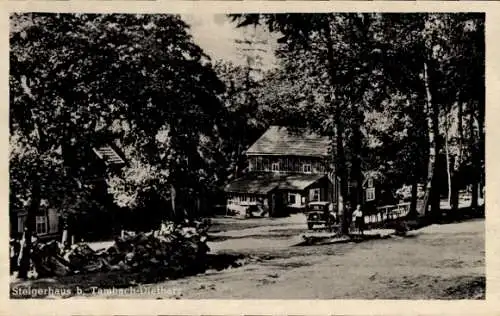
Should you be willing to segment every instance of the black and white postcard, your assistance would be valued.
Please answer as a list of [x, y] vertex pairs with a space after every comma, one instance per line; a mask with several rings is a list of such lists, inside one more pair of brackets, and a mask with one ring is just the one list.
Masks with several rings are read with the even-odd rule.
[[[314, 313], [314, 302], [346, 302], [353, 312], [376, 313], [376, 300], [391, 300], [396, 304], [440, 300], [457, 313], [480, 311], [472, 306], [485, 306], [492, 281], [486, 273], [486, 230], [499, 231], [490, 220], [496, 216], [494, 197], [497, 180], [492, 172], [486, 176], [486, 124], [492, 140], [495, 127], [494, 103], [486, 123], [486, 77], [498, 78], [495, 69], [488, 71], [486, 53], [496, 41], [486, 43], [487, 23], [499, 24], [483, 10], [419, 10], [396, 13], [382, 10], [295, 10], [288, 12], [286, 4], [274, 12], [243, 9], [219, 10], [201, 2], [179, 10], [85, 11], [63, 6], [60, 10], [10, 10], [8, 14], [8, 141], [8, 215], [5, 220], [9, 234], [9, 296], [11, 303], [34, 306], [71, 301], [82, 308], [95, 303], [138, 311], [175, 304], [180, 311], [192, 310], [196, 300], [208, 299], [223, 312], [225, 304], [242, 300], [241, 310], [277, 299], [272, 313], [293, 314], [292, 304], [307, 300], [300, 313]], [[426, 314], [428, 303], [421, 303], [406, 310], [399, 304], [400, 313]], [[316, 314], [338, 313], [323, 306]], [[498, 256], [492, 243], [488, 256]], [[489, 159], [488, 168], [494, 169], [495, 159]]]

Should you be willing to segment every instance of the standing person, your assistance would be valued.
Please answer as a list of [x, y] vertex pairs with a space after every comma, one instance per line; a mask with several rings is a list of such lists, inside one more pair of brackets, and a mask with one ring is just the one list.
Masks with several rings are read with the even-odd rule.
[[353, 217], [355, 222], [355, 226], [356, 228], [361, 234], [362, 236], [364, 233], [364, 218], [363, 214], [361, 210], [361, 205], [358, 204], [354, 212], [353, 213]]

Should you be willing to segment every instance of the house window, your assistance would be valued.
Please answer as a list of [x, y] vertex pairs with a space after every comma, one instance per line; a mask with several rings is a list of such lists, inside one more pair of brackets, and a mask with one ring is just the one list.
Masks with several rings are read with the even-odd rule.
[[310, 190], [312, 191], [311, 201], [320, 201], [320, 189], [318, 188]]
[[249, 198], [250, 202], [255, 202], [256, 200], [256, 196], [252, 195], [250, 195]]
[[373, 180], [371, 177], [369, 180], [368, 178], [368, 182], [367, 185], [369, 188], [373, 187]]
[[274, 171], [279, 171], [279, 163], [272, 163], [272, 167], [271, 170]]
[[288, 196], [288, 200], [289, 204], [296, 204], [296, 195], [293, 193], [289, 193]]
[[375, 200], [375, 189], [373, 188], [369, 188], [367, 189], [366, 189], [365, 193], [366, 197], [366, 201], [371, 201]]
[[36, 216], [36, 233], [39, 234], [44, 234], [48, 233], [47, 217], [45, 216]]
[[306, 173], [311, 173], [312, 171], [311, 164], [304, 164], [303, 167], [303, 172]]

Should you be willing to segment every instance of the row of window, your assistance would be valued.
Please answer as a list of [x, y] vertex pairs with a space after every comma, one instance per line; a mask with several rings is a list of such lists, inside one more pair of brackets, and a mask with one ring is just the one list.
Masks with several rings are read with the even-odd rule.
[[230, 199], [228, 202], [231, 204], [237, 202], [235, 203], [248, 202], [256, 202], [257, 199], [255, 195], [245, 194], [241, 194], [243, 195], [237, 195], [230, 197]]
[[315, 165], [314, 167], [312, 162], [300, 162], [299, 160], [289, 159], [282, 159], [278, 162], [272, 162], [267, 158], [256, 157], [258, 158], [249, 158], [249, 171], [269, 171], [278, 172], [282, 171], [301, 172], [307, 173], [318, 172], [322, 171], [321, 165]]
[[[312, 172], [312, 168], [311, 164], [304, 164], [302, 165], [302, 169], [301, 171], [305, 173], [310, 173]], [[272, 163], [271, 167], [271, 171], [279, 172], [280, 171], [288, 171], [286, 170], [281, 170], [280, 168], [280, 164], [278, 163]]]
[[[303, 164], [302, 167], [302, 172], [307, 173], [311, 173], [312, 171], [312, 169], [311, 164]], [[271, 171], [273, 171], [277, 172], [281, 171], [279, 163], [272, 163], [271, 166]], [[284, 169], [283, 171], [285, 171]]]

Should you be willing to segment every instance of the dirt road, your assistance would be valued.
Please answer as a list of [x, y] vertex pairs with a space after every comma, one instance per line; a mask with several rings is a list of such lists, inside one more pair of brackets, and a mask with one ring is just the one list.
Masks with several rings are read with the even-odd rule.
[[484, 236], [484, 220], [470, 220], [466, 222], [442, 225], [432, 225], [411, 233], [409, 237], [334, 245], [291, 247], [291, 242], [305, 230], [298, 217], [295, 224], [294, 219], [281, 223], [277, 221], [269, 225], [242, 227], [224, 230], [227, 225], [220, 225], [220, 231], [214, 234], [223, 241], [212, 242], [211, 246], [218, 252], [237, 252], [262, 258], [237, 268], [209, 272], [205, 274], [141, 287], [140, 293], [103, 293], [89, 297], [137, 298], [146, 295], [150, 298], [233, 299], [337, 299], [345, 298], [362, 299], [433, 299], [484, 298], [485, 269]]

